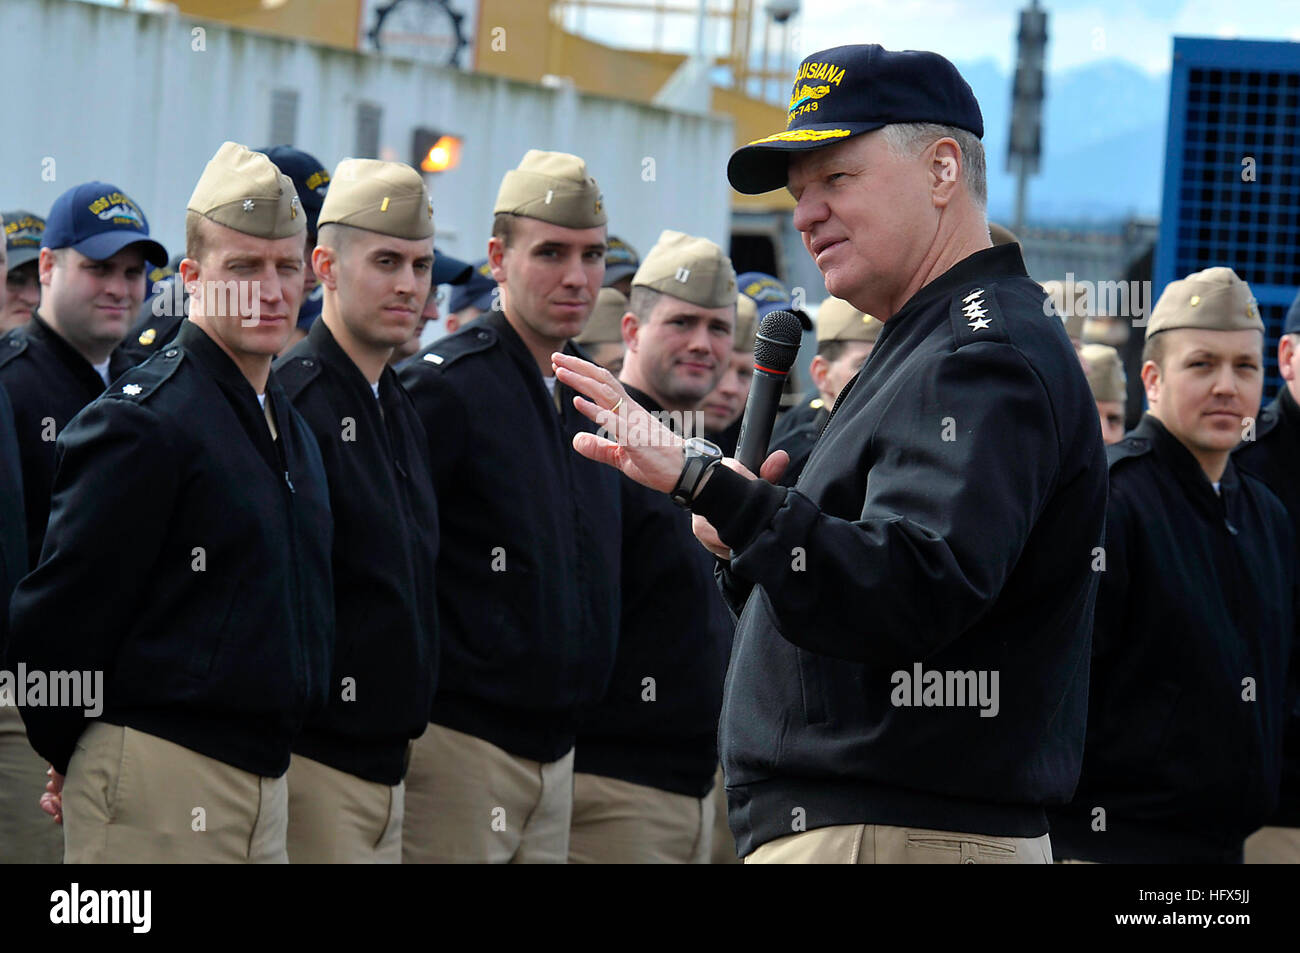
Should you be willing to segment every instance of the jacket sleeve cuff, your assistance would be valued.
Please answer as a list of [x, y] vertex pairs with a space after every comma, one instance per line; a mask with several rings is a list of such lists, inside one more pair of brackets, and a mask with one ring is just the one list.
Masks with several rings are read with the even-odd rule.
[[769, 523], [786, 500], [788, 490], [759, 479], [750, 480], [721, 465], [717, 465], [691, 504], [691, 510], [709, 521], [718, 533], [720, 539], [733, 550], [738, 552], [746, 547]]

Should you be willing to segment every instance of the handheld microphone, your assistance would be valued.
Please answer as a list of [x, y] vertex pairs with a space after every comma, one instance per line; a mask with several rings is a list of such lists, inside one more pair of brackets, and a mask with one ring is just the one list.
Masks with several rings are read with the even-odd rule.
[[754, 372], [737, 444], [736, 459], [756, 476], [766, 457], [784, 383], [798, 353], [802, 332], [800, 320], [789, 311], [777, 310], [771, 312], [762, 319], [757, 332], [754, 351]]

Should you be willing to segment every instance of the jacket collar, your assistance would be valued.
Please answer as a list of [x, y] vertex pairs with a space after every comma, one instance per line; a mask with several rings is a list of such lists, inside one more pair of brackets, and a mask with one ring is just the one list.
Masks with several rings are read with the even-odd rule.
[[[29, 339], [43, 343], [95, 396], [101, 393], [107, 386], [93, 365], [60, 334], [43, 319], [37, 308], [26, 328]], [[110, 357], [109, 376], [111, 380], [129, 367], [122, 365], [122, 361], [115, 350]]]
[[[359, 368], [337, 341], [323, 319], [318, 318], [311, 326], [307, 335], [308, 344], [323, 364], [341, 376], [359, 397], [363, 396], [373, 401], [374, 395], [369, 382]], [[381, 373], [381, 394], [384, 389], [383, 384], [386, 373]], [[385, 372], [391, 370], [385, 366]]]
[[658, 414], [663, 411], [662, 406], [650, 395], [627, 383], [620, 381], [620, 384], [633, 400], [643, 408], [649, 412]]
[[1277, 414], [1280, 421], [1285, 421], [1293, 433], [1300, 432], [1300, 406], [1292, 395], [1284, 381], [1276, 400]]
[[1230, 455], [1220, 480], [1220, 493], [1216, 496], [1213, 486], [1199, 463], [1189, 449], [1156, 418], [1149, 413], [1145, 413], [1130, 435], [1146, 440], [1161, 463], [1173, 472], [1186, 489], [1195, 499], [1216, 503], [1219, 497], [1225, 502], [1238, 491], [1239, 483], [1235, 466]]
[[895, 327], [902, 325], [911, 315], [924, 310], [933, 302], [949, 295], [973, 281], [990, 282], [1007, 277], [1028, 277], [1019, 246], [1014, 242], [981, 250], [970, 255], [955, 264], [945, 272], [920, 289], [886, 322], [876, 345]]
[[204, 329], [186, 319], [181, 325], [175, 340], [222, 384], [237, 390], [246, 389], [250, 397], [256, 401], [256, 393], [246, 377], [233, 360]]
[[[266, 424], [265, 416], [254, 389], [237, 365], [215, 341], [202, 328], [187, 319], [182, 324], [175, 340], [215, 381], [227, 398], [241, 423], [272, 470], [278, 473], [283, 468]], [[288, 400], [274, 373], [268, 376], [266, 395], [275, 419], [281, 443], [289, 437], [291, 424], [288, 414]]]

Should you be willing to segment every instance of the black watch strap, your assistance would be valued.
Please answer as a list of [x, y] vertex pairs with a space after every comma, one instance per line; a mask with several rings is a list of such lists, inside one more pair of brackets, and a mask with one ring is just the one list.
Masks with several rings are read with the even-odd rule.
[[723, 459], [723, 453], [716, 444], [702, 438], [690, 438], [684, 442], [685, 464], [676, 484], [669, 497], [678, 505], [684, 508], [689, 507], [706, 472]]

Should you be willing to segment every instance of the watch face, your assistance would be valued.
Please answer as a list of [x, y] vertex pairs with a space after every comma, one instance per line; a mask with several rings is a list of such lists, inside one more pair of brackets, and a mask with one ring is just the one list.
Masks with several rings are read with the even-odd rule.
[[697, 437], [693, 437], [686, 440], [684, 445], [687, 451], [695, 453], [702, 456], [721, 459], [723, 456], [721, 449], [716, 444], [706, 439]]

